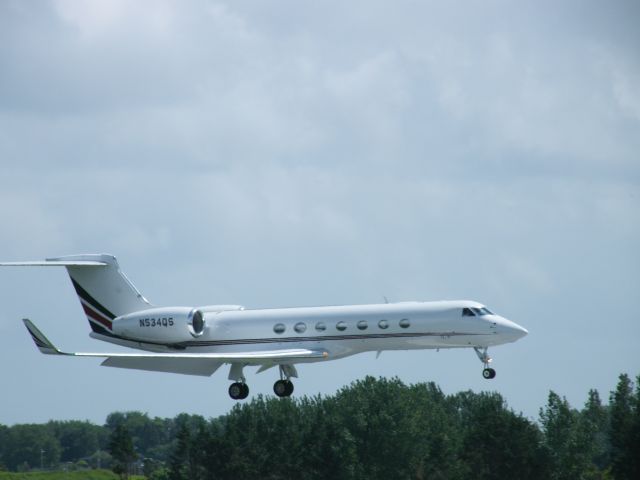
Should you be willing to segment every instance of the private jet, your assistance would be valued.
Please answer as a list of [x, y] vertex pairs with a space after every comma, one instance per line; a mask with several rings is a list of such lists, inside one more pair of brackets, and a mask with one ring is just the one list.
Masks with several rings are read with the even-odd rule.
[[60, 351], [29, 319], [22, 320], [40, 352], [50, 355], [104, 358], [102, 365], [111, 367], [204, 376], [210, 376], [224, 364], [230, 365], [228, 379], [232, 382], [228, 391], [231, 398], [237, 400], [244, 399], [250, 394], [244, 373], [244, 367], [256, 366], [259, 373], [274, 367], [278, 367], [279, 377], [272, 387], [278, 397], [289, 397], [295, 389], [291, 378], [298, 378], [296, 364], [335, 360], [361, 353], [394, 350], [469, 348], [474, 350], [483, 365], [482, 376], [486, 379], [493, 379], [497, 373], [490, 365], [489, 347], [516, 341], [529, 333], [525, 328], [491, 311], [484, 305], [474, 301], [417, 301], [361, 305], [253, 309], [237, 305], [221, 305], [158, 307], [151, 304], [128, 279], [121, 270], [115, 257], [107, 254], [90, 254], [50, 258], [43, 261], [0, 263], [0, 266], [65, 266], [91, 328], [90, 337], [140, 351], [129, 353], [85, 353]]

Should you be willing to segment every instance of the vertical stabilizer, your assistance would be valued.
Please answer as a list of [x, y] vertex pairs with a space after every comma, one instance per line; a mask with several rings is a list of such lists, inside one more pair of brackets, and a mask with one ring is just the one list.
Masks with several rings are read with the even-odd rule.
[[[93, 331], [100, 333], [111, 333], [112, 319], [126, 314], [150, 308], [150, 304], [121, 271], [115, 256], [103, 254], [92, 254], [90, 255], [75, 255], [46, 259], [52, 262], [60, 262], [65, 265], [74, 288]], [[98, 266], [83, 264], [83, 262], [98, 262], [102, 264]]]
[[113, 319], [126, 314], [147, 309], [152, 306], [121, 271], [115, 257], [107, 254], [87, 254], [66, 256], [46, 259], [45, 261], [0, 263], [0, 266], [64, 266], [67, 270], [82, 307], [93, 331], [99, 333], [107, 335], [111, 334]]

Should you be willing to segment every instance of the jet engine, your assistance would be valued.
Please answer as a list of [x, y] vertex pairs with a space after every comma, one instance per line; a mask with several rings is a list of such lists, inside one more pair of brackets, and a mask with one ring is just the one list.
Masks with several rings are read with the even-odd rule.
[[202, 311], [196, 308], [188, 307], [165, 307], [150, 309], [132, 313], [113, 319], [112, 330], [114, 334], [128, 339], [158, 343], [176, 343], [188, 341], [202, 336], [206, 329], [206, 323]]

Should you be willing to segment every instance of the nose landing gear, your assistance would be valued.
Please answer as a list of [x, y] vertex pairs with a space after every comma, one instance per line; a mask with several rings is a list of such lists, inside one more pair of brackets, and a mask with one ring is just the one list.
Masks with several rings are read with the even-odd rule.
[[494, 369], [490, 368], [484, 368], [482, 374], [485, 379], [493, 379], [496, 375], [496, 373]]
[[487, 379], [491, 379], [495, 378], [496, 373], [495, 369], [488, 367], [492, 360], [489, 356], [487, 350], [489, 349], [485, 346], [482, 350], [478, 347], [473, 347], [478, 357], [483, 364], [485, 368], [483, 369], [482, 374], [483, 378]]

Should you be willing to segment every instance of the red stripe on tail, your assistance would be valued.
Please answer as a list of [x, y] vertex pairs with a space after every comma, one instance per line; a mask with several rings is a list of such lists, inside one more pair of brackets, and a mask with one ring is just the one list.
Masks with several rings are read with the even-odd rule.
[[112, 329], [112, 323], [110, 319], [108, 319], [98, 312], [94, 310], [89, 306], [83, 302], [81, 302], [84, 311], [87, 316], [91, 319], [99, 323], [110, 330]]

